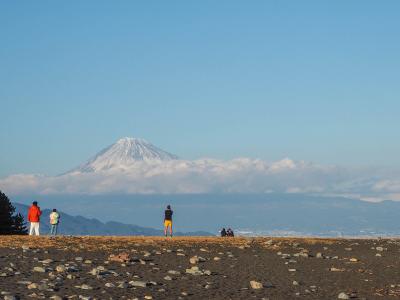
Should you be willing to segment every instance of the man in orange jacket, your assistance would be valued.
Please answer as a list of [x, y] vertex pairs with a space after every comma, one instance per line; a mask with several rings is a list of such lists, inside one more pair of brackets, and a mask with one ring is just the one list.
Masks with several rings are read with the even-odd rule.
[[30, 223], [30, 228], [29, 235], [33, 235], [35, 233], [36, 235], [40, 235], [39, 234], [40, 217], [42, 213], [40, 209], [37, 204], [39, 204], [35, 201], [34, 201], [31, 206], [28, 213], [28, 220]]

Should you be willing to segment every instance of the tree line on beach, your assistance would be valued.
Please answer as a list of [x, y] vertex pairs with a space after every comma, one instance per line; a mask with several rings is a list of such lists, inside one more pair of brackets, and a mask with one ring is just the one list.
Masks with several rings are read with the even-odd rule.
[[11, 203], [8, 197], [0, 190], [0, 235], [24, 235], [28, 233], [28, 232], [24, 218], [20, 213], [15, 214], [15, 207]]

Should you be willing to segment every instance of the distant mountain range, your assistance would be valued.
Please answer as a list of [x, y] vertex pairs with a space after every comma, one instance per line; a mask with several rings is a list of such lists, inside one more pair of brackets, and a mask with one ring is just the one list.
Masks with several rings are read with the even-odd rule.
[[[155, 228], [160, 222], [165, 204], [171, 204], [174, 211], [176, 228], [183, 232], [200, 230], [216, 234], [223, 227], [230, 227], [244, 235], [272, 235], [276, 236], [289, 235], [338, 236], [400, 236], [400, 202], [386, 201], [375, 203], [339, 197], [319, 197], [297, 194], [267, 194], [261, 195], [251, 194], [209, 195], [123, 195], [81, 196], [67, 195], [49, 196], [43, 195], [31, 197], [36, 200], [44, 207], [56, 207], [71, 214], [80, 214], [86, 216], [94, 216], [102, 221], [121, 220], [132, 220], [136, 223], [146, 227]], [[23, 197], [14, 197], [13, 201], [26, 203]]]
[[[163, 231], [157, 229], [122, 223], [113, 221], [109, 221], [104, 223], [96, 219], [91, 219], [80, 216], [73, 216], [59, 211], [61, 218], [59, 228], [59, 233], [65, 235], [93, 235], [116, 236], [128, 236], [132, 235], [135, 236], [159, 236], [163, 235]], [[41, 234], [48, 234], [50, 230], [49, 221], [49, 217], [51, 210], [47, 209], [42, 209], [43, 213], [41, 219]], [[176, 232], [175, 235], [180, 236], [211, 236], [214, 235], [208, 232], [199, 231], [195, 232]], [[29, 206], [18, 203], [12, 203], [16, 209], [16, 213], [21, 213], [25, 219], [29, 208]]]

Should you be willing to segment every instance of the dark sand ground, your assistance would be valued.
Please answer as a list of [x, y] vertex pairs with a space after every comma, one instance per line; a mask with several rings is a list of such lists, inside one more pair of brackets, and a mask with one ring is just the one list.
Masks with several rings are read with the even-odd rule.
[[[140, 237], [59, 237], [53, 240], [47, 237], [9, 236], [0, 236], [0, 299], [30, 299], [34, 298], [51, 299], [338, 299], [339, 294], [344, 299], [400, 299], [400, 240], [388, 239], [351, 239], [231, 238], [175, 238], [171, 239]], [[122, 253], [129, 253], [129, 261], [123, 262], [110, 261], [109, 255]], [[262, 283], [262, 288], [254, 289], [249, 285], [252, 280]], [[186, 272], [193, 266], [199, 266], [198, 276]], [[198, 255], [200, 262], [191, 263], [189, 258]]]

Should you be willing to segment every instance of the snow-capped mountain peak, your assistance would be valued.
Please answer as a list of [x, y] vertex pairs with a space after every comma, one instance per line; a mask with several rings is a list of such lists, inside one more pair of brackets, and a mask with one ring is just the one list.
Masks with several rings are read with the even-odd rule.
[[138, 138], [125, 137], [120, 139], [115, 143], [102, 150], [87, 162], [72, 170], [71, 172], [91, 172], [102, 171], [117, 168], [128, 168], [139, 162], [152, 162], [167, 161], [177, 159], [179, 158], [175, 155], [171, 154], [155, 146], [144, 139]]

